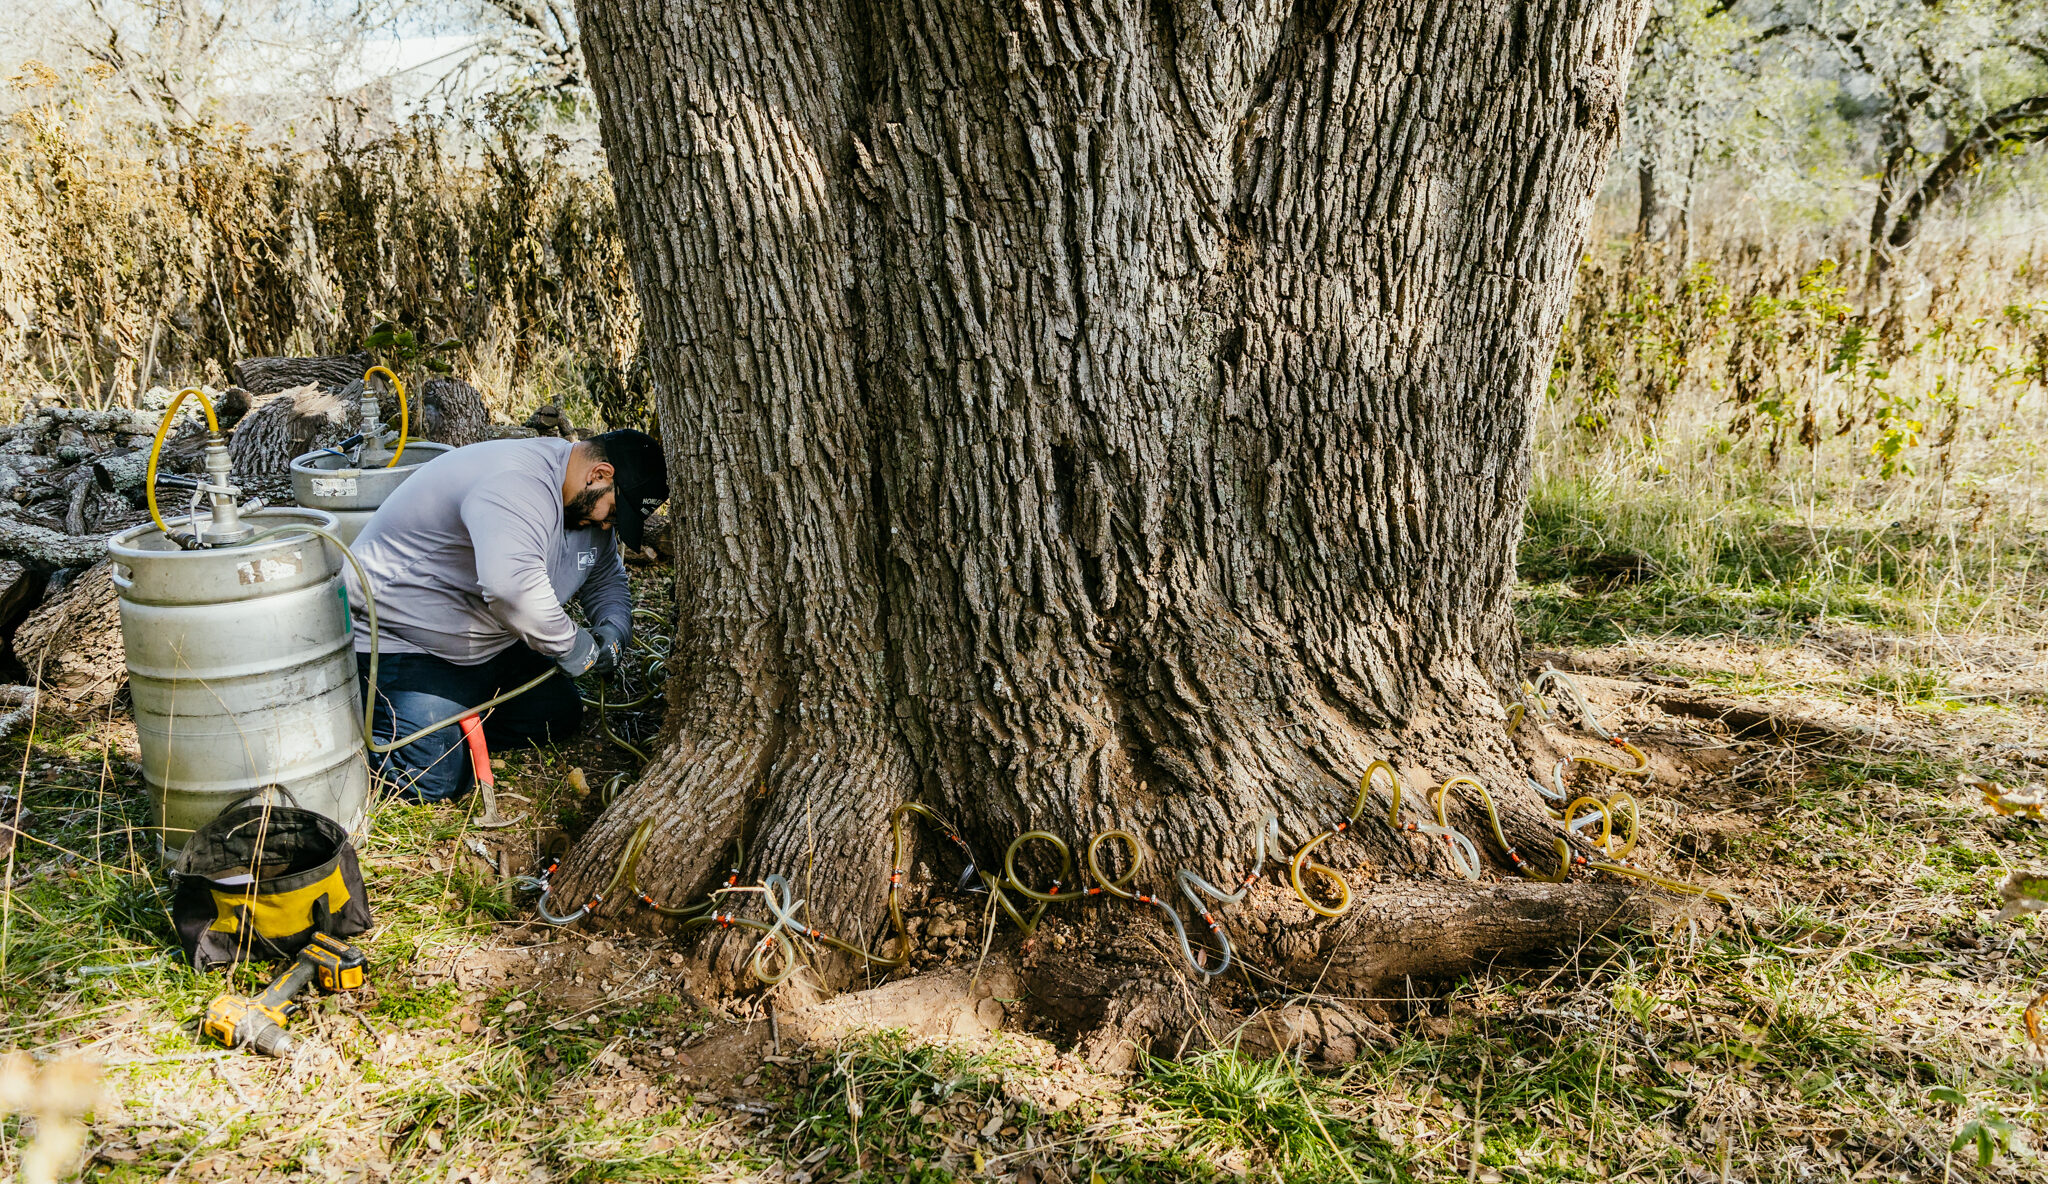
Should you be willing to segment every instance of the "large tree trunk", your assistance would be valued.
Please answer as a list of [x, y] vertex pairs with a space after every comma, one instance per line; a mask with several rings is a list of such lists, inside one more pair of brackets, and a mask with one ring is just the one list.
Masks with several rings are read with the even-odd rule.
[[[1348, 810], [1360, 772], [1375, 755], [1395, 761], [1411, 791], [1472, 771], [1495, 788], [1512, 839], [1547, 852], [1542, 815], [1501, 726], [1516, 642], [1508, 595], [1527, 484], [1530, 406], [1545, 378], [1598, 182], [1614, 144], [1639, 7], [1634, 1], [1284, 4], [657, 3], [584, 3], [583, 30], [647, 330], [672, 478], [680, 602], [670, 725], [661, 757], [572, 853], [564, 897], [603, 880], [638, 822], [659, 821], [640, 879], [672, 901], [701, 889], [744, 827], [748, 874], [788, 873], [820, 929], [873, 941], [885, 898], [890, 808], [916, 798], [954, 817], [984, 854], [1037, 827], [1069, 838], [1126, 827], [1151, 846], [1158, 885], [1181, 863], [1228, 885], [1249, 865], [1259, 816], [1277, 813], [1291, 847]], [[1448, 868], [1441, 849], [1372, 825], [1353, 832], [1353, 861], [1389, 871]]]

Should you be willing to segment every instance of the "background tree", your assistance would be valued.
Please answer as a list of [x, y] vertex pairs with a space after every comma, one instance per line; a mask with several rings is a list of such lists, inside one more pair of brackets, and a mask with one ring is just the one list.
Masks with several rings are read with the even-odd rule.
[[[1393, 758], [1414, 793], [1458, 771], [1485, 777], [1524, 847], [1549, 850], [1495, 691], [1516, 676], [1509, 589], [1526, 485], [1530, 401], [1546, 373], [1595, 192], [1614, 146], [1639, 6], [1614, 0], [1497, 5], [833, 4], [669, 5], [633, 0], [581, 8], [585, 48], [644, 314], [676, 506], [679, 615], [670, 729], [661, 757], [588, 833], [565, 870], [564, 894], [602, 882], [639, 821], [658, 821], [640, 878], [674, 900], [701, 887], [744, 829], [748, 875], [791, 874], [819, 927], [868, 941], [885, 899], [890, 808], [916, 798], [956, 818], [985, 853], [1036, 827], [1068, 837], [1129, 828], [1160, 860], [1229, 884], [1247, 868], [1260, 815], [1276, 813], [1291, 844], [1342, 814], [1369, 759]], [[1444, 967], [1500, 936], [1428, 929], [1451, 914], [1503, 921], [1533, 885], [1453, 892], [1412, 885], [1325, 935], [1289, 945], [1284, 962], [1377, 925]], [[1443, 849], [1367, 826], [1351, 851], [1372, 869], [1443, 872]]]
[[1623, 158], [1634, 166], [1637, 185], [1637, 235], [1652, 241], [1673, 235], [1689, 248], [1692, 205], [1702, 170], [1716, 167], [1754, 138], [1759, 118], [1774, 115], [1783, 86], [1765, 84], [1752, 32], [1736, 10], [1735, 0], [1654, 0], [1637, 48], [1634, 76], [1629, 87]]
[[[1832, 104], [1860, 134], [1876, 185], [1866, 234], [1872, 275], [1880, 274], [1898, 250], [1915, 241], [1928, 209], [1951, 196], [1986, 165], [2048, 137], [2048, 9], [2029, 0], [1796, 0], [1790, 3], [1734, 3], [1713, 5], [1749, 27], [1751, 44], [1771, 47], [1749, 67], [1758, 77], [1833, 79]], [[1803, 119], [1781, 142], [1817, 125]]]

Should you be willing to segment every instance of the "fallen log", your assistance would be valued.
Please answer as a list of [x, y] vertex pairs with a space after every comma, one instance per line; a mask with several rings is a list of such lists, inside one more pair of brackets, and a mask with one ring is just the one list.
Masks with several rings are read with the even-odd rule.
[[45, 570], [93, 564], [106, 557], [106, 538], [93, 535], [73, 535], [22, 521], [8, 514], [0, 514], [0, 555], [16, 559]]
[[10, 735], [33, 715], [36, 709], [39, 693], [34, 687], [17, 685], [0, 685], [0, 705], [10, 709], [0, 716], [0, 740]]
[[45, 575], [12, 560], [0, 560], [0, 635], [10, 633], [19, 620], [39, 602], [45, 583]]
[[112, 564], [102, 561], [76, 577], [27, 618], [14, 635], [13, 650], [44, 695], [44, 709], [77, 716], [91, 715], [109, 707], [124, 684], [126, 672], [120, 623], [118, 591], [112, 581]]
[[102, 490], [111, 493], [138, 493], [142, 491], [147, 477], [148, 457], [146, 452], [136, 451], [105, 456], [91, 466], [94, 478]]
[[245, 359], [232, 363], [230, 368], [236, 384], [255, 397], [274, 394], [312, 383], [329, 394], [338, 393], [351, 382], [360, 380], [375, 361], [366, 351], [343, 355], [314, 357], [262, 357]]
[[101, 410], [52, 407], [42, 409], [34, 413], [35, 418], [47, 421], [51, 426], [72, 426], [88, 432], [117, 432], [133, 434], [153, 434], [158, 424], [158, 417], [148, 412], [122, 408]]

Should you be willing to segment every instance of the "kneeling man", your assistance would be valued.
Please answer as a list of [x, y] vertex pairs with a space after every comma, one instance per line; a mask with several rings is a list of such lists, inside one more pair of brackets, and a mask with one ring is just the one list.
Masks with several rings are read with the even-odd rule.
[[[616, 430], [579, 442], [550, 438], [491, 441], [460, 448], [421, 467], [384, 501], [352, 546], [375, 592], [379, 662], [372, 732], [383, 743], [474, 707], [554, 666], [564, 673], [490, 711], [483, 721], [486, 741], [494, 750], [564, 740], [580, 728], [582, 708], [573, 677], [615, 664], [631, 629], [631, 603], [618, 543], [640, 547], [644, 518], [668, 498], [665, 465], [659, 444], [641, 431]], [[450, 726], [372, 761], [372, 770], [405, 797], [427, 801], [449, 800], [467, 790], [472, 776], [459, 727]], [[351, 567], [347, 574], [360, 676], [367, 680], [371, 634], [361, 586]], [[592, 627], [578, 626], [563, 609], [571, 598], [579, 600]]]

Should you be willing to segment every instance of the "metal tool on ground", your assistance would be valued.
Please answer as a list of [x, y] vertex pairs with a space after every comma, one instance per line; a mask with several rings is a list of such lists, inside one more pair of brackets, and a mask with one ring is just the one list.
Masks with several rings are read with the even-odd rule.
[[475, 781], [484, 802], [484, 809], [481, 815], [471, 821], [472, 826], [481, 829], [498, 829], [514, 825], [520, 818], [504, 818], [500, 816], [495, 789], [495, 777], [481, 721], [478, 716], [472, 714], [463, 717], [459, 722], [472, 762]]
[[299, 1010], [294, 998], [310, 984], [327, 993], [358, 990], [365, 983], [365, 957], [344, 940], [317, 933], [283, 973], [274, 978], [259, 995], [252, 997], [223, 993], [211, 1002], [202, 1024], [203, 1033], [230, 1048], [247, 1047], [264, 1056], [281, 1057], [288, 1055], [294, 1042], [288, 1028], [290, 1017]]

